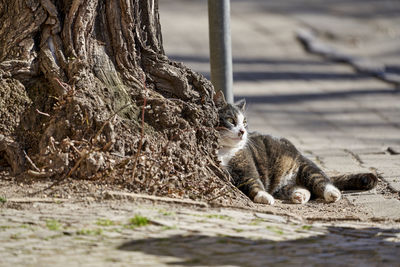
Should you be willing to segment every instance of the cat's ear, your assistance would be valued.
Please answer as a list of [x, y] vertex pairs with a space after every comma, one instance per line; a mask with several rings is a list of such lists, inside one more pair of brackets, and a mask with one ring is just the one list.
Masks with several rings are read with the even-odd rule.
[[226, 105], [227, 104], [223, 93], [222, 91], [217, 91], [213, 98], [214, 102], [217, 107], [222, 107]]
[[242, 99], [240, 100], [236, 102], [235, 101], [235, 106], [238, 107], [243, 113], [245, 110], [246, 104], [246, 100], [244, 99]]

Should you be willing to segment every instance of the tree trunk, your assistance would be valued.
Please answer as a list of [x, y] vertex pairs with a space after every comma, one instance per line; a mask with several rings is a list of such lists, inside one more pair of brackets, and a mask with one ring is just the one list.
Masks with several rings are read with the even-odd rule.
[[118, 182], [135, 191], [143, 191], [160, 195], [187, 196], [194, 198], [212, 197], [226, 183], [216, 177], [227, 179], [217, 166], [215, 154], [217, 147], [217, 136], [214, 127], [217, 122], [217, 114], [212, 98], [214, 91], [209, 81], [180, 64], [169, 60], [163, 50], [157, 0], [12, 0], [0, 0], [0, 166], [11, 167], [14, 173], [26, 176], [60, 178], [86, 178]]

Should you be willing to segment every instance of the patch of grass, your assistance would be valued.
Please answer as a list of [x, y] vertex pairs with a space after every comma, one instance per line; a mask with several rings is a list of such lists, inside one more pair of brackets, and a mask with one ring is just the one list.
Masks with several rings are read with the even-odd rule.
[[282, 235], [284, 234], [283, 230], [281, 228], [274, 226], [266, 226], [267, 229], [277, 234]]
[[31, 225], [27, 224], [22, 224], [18, 227], [25, 229], [32, 230], [32, 231], [36, 229]]
[[102, 229], [79, 229], [81, 230], [77, 230], [76, 233], [78, 235], [90, 235], [94, 236], [96, 235], [100, 235], [104, 232], [103, 231]]
[[313, 227], [310, 225], [303, 225], [302, 228], [304, 230], [309, 230]]
[[122, 229], [118, 228], [107, 228], [107, 231], [110, 232], [122, 233], [123, 232]]
[[224, 220], [232, 220], [232, 217], [225, 215], [215, 214], [211, 214], [209, 215], [205, 215], [206, 218], [212, 218]]
[[145, 226], [149, 224], [149, 219], [140, 215], [135, 215], [135, 217], [131, 218], [126, 226], [128, 228], [133, 229], [139, 227], [141, 227]]
[[96, 222], [97, 225], [102, 226], [112, 226], [117, 224], [116, 222], [108, 219], [98, 219]]
[[239, 233], [244, 231], [244, 229], [234, 228], [236, 229], [232, 229], [236, 232]]
[[7, 230], [5, 229], [15, 228], [13, 226], [7, 225], [0, 225], [0, 230]]
[[58, 221], [54, 219], [50, 219], [46, 220], [46, 226], [49, 230], [56, 231], [60, 230], [62, 227], [61, 223]]
[[249, 224], [250, 225], [259, 225], [262, 221], [263, 223], [263, 220], [258, 218], [251, 220]]
[[176, 214], [174, 212], [170, 212], [166, 210], [162, 209], [161, 209], [157, 211], [159, 212], [159, 213], [165, 216], [172, 216]]
[[7, 199], [4, 197], [0, 196], [0, 203], [2, 204], [7, 202]]

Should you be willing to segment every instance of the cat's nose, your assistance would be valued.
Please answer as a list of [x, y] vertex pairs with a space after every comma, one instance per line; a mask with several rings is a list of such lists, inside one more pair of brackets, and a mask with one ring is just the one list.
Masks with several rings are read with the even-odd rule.
[[241, 137], [244, 135], [245, 131], [241, 129], [240, 131], [239, 129], [238, 136]]

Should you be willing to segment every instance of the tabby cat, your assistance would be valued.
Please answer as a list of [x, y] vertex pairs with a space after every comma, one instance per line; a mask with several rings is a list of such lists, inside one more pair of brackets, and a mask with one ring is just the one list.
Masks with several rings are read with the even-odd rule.
[[324, 172], [311, 161], [302, 155], [291, 142], [284, 138], [278, 138], [268, 135], [248, 132], [246, 118], [244, 114], [245, 100], [238, 102], [233, 105], [226, 102], [222, 93], [217, 93], [214, 100], [219, 110], [219, 125], [217, 129], [219, 133], [221, 147], [217, 154], [222, 165], [231, 174], [234, 184], [251, 199], [257, 203], [274, 204], [274, 197], [288, 200], [294, 203], [303, 204], [309, 201], [310, 197], [322, 198], [327, 202], [337, 202], [341, 197], [341, 190], [369, 190], [375, 187], [378, 181], [376, 176], [371, 173], [366, 173], [342, 175], [329, 178]]

